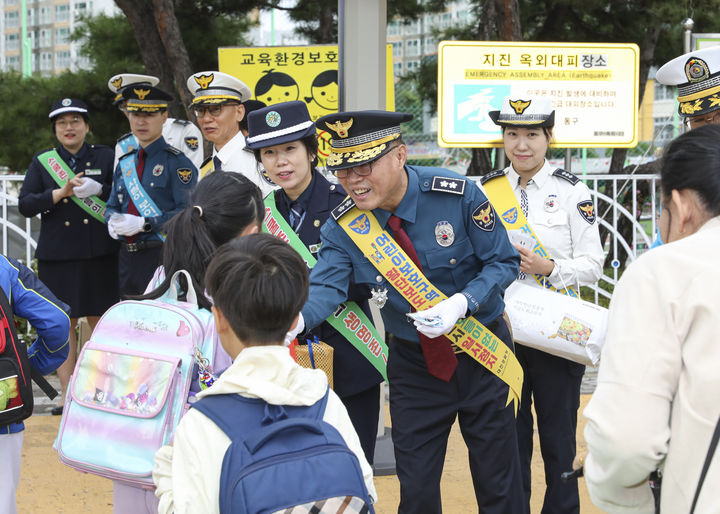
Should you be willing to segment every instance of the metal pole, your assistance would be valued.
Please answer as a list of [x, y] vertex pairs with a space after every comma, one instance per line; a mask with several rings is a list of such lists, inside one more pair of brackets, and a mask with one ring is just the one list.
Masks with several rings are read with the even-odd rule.
[[344, 16], [344, 0], [338, 0], [338, 87], [338, 112], [345, 112], [345, 96], [344, 92], [345, 88], [345, 75], [344, 71], [345, 53], [345, 48], [344, 41], [345, 37]]
[[30, 77], [32, 73], [31, 66], [31, 54], [32, 50], [30, 44], [27, 32], [27, 9], [26, 0], [21, 0], [21, 72], [23, 77]]
[[694, 22], [691, 18], [687, 18], [681, 22], [684, 30], [683, 49], [684, 47], [683, 53], [687, 53], [691, 51], [692, 30], [694, 26]]
[[571, 149], [570, 148], [566, 148], [565, 153], [565, 159], [564, 166], [565, 170], [570, 171], [571, 171], [572, 161]]

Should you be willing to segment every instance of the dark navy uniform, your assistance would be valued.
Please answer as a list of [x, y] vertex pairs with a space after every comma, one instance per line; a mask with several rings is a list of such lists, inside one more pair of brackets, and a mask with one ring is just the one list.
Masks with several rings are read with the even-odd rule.
[[[378, 428], [380, 384], [383, 380], [381, 375], [370, 362], [328, 323], [324, 322], [312, 330], [308, 337], [316, 336], [334, 348], [333, 361], [333, 374], [334, 390], [344, 403], [359, 437], [367, 459], [372, 465]], [[310, 184], [297, 200], [303, 205], [304, 214], [297, 231], [299, 237], [316, 259], [321, 246], [321, 228], [334, 208], [344, 200], [346, 194], [342, 186], [331, 183], [317, 171], [313, 171], [313, 176]], [[370, 319], [368, 300], [370, 295], [367, 287], [358, 286], [351, 283], [347, 299], [357, 302]], [[274, 192], [277, 209], [284, 218], [289, 221], [290, 200], [281, 188]]]
[[[38, 276], [62, 301], [70, 305], [72, 318], [100, 315], [118, 299], [117, 257], [118, 245], [108, 234], [106, 225], [92, 217], [70, 198], [64, 198], [54, 205], [51, 191], [60, 188], [38, 160], [36, 155], [30, 164], [19, 195], [19, 212], [28, 218], [41, 213], [41, 229], [35, 256], [38, 260]], [[75, 165], [73, 171], [102, 184], [102, 192], [98, 195], [100, 199], [107, 200], [111, 192], [113, 169], [113, 150], [104, 145], [90, 145], [86, 142], [74, 156]], [[73, 156], [60, 145], [56, 150], [65, 163], [70, 165]]]
[[[377, 270], [332, 217], [322, 228], [322, 244], [318, 261], [311, 274], [310, 296], [302, 312], [307, 327], [316, 326], [345, 298], [351, 279], [362, 286], [387, 288], [389, 298], [381, 311], [386, 330], [395, 336], [389, 341], [388, 377], [390, 389], [390, 407], [397, 473], [401, 483], [400, 512], [441, 513], [440, 482], [448, 437], [452, 425], [457, 417], [470, 454], [470, 467], [480, 512], [509, 514], [524, 512], [513, 407], [507, 406], [508, 386], [465, 353], [458, 354], [458, 365], [449, 383], [428, 374], [417, 331], [406, 315], [411, 309], [409, 304]], [[519, 256], [508, 240], [507, 235], [485, 196], [473, 182], [445, 169], [407, 166], [408, 188], [394, 214], [401, 218], [427, 278], [448, 296], [461, 292], [468, 299], [468, 311], [512, 348], [512, 342], [506, 325], [501, 317], [504, 307], [502, 292], [518, 276]], [[385, 228], [391, 213], [378, 208], [372, 211], [381, 226]], [[435, 234], [439, 224], [447, 235], [450, 226], [455, 240], [450, 245]], [[488, 216], [478, 216], [481, 209]]]
[[[132, 244], [127, 245], [127, 238], [121, 236], [121, 240], [125, 240], [120, 252], [120, 294], [139, 294], [143, 292], [158, 265], [162, 244], [161, 232], [164, 223], [187, 206], [189, 193], [197, 182], [198, 173], [191, 161], [179, 150], [169, 145], [161, 137], [145, 148], [146, 156], [141, 181], [143, 188], [162, 212], [159, 216], [147, 218], [149, 230], [138, 233]], [[115, 212], [127, 213], [129, 197], [119, 163], [114, 172], [112, 190], [107, 205], [106, 220]], [[136, 155], [138, 148], [129, 153]]]

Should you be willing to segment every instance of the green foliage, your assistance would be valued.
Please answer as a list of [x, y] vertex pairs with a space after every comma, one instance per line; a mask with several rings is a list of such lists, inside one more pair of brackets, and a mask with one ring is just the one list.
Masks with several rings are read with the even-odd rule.
[[0, 95], [7, 100], [0, 114], [0, 137], [5, 142], [0, 149], [0, 164], [9, 167], [12, 171], [25, 172], [34, 154], [57, 145], [48, 116], [52, 102], [70, 96], [82, 99], [87, 103], [90, 111], [90, 123], [91, 131], [87, 138], [87, 142], [113, 145], [117, 137], [127, 130], [127, 123], [123, 115], [110, 104], [110, 94], [106, 85], [108, 77], [99, 75], [93, 72], [81, 71], [76, 73], [67, 72], [53, 77], [38, 77], [23, 78], [17, 73], [0, 74]]
[[[74, 41], [82, 41], [80, 54], [89, 58], [96, 74], [106, 77], [106, 80], [118, 73], [145, 73], [141, 58], [140, 51], [127, 18], [123, 15], [109, 16], [105, 14], [101, 14], [95, 17], [82, 17], [70, 38]], [[109, 90], [107, 99], [111, 97]]]
[[423, 107], [422, 100], [415, 87], [412, 81], [402, 78], [395, 88], [395, 110], [399, 112], [411, 113], [414, 117], [412, 121], [403, 124], [403, 134], [423, 133]]

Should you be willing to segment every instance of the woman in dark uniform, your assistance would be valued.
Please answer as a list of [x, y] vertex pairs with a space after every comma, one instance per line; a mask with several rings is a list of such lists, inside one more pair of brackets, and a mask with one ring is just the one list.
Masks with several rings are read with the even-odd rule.
[[[29, 165], [19, 196], [19, 210], [26, 218], [41, 214], [41, 229], [36, 251], [39, 277], [59, 299], [70, 305], [71, 326], [69, 355], [66, 361], [58, 370], [64, 400], [70, 376], [74, 368], [77, 350], [75, 327], [79, 317], [86, 317], [92, 329], [106, 309], [118, 300], [117, 242], [110, 238], [101, 211], [110, 193], [113, 173], [113, 150], [107, 146], [86, 144], [85, 138], [90, 129], [87, 107], [81, 100], [66, 98], [53, 103], [49, 117], [60, 146], [37, 154]], [[62, 404], [53, 410], [53, 414], [62, 414]]]
[[[345, 199], [346, 193], [340, 185], [332, 184], [316, 169], [318, 146], [315, 124], [311, 120], [306, 104], [300, 100], [272, 105], [255, 111], [248, 116], [249, 128], [247, 146], [255, 152], [256, 159], [262, 163], [272, 181], [282, 188], [273, 193], [278, 212], [287, 222], [315, 258], [320, 248], [320, 229], [334, 208]], [[342, 400], [357, 432], [367, 459], [372, 465], [378, 424], [381, 375], [357, 349], [325, 321], [309, 334], [309, 338], [316, 336], [334, 348], [333, 378], [334, 390]], [[368, 292], [362, 293], [359, 287], [351, 285], [348, 299], [357, 302], [369, 316]]]

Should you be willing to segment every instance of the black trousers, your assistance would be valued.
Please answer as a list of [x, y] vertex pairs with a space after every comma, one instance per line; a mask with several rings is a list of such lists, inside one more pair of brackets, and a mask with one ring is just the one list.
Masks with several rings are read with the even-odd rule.
[[380, 384], [377, 384], [371, 388], [353, 395], [345, 396], [340, 398], [347, 410], [349, 416], [358, 435], [359, 439], [367, 460], [372, 465], [374, 461], [375, 446], [377, 438], [379, 415], [380, 389]]
[[[479, 513], [520, 514], [527, 512], [523, 499], [513, 405], [507, 406], [508, 386], [489, 371], [466, 354], [458, 354], [458, 366], [449, 383], [438, 379], [428, 373], [420, 345], [391, 338], [388, 362], [388, 375], [390, 391], [390, 408], [397, 473], [401, 488], [400, 513], [429, 514], [442, 512], [440, 483], [450, 430], [457, 417], [469, 454], [469, 462]], [[509, 332], [501, 317], [488, 327], [512, 348]]]
[[565, 483], [559, 478], [563, 472], [572, 470], [572, 462], [576, 453], [576, 436], [577, 416], [580, 400], [580, 388], [584, 366], [556, 356], [517, 344], [516, 354], [524, 370], [524, 381], [521, 405], [517, 421], [518, 442], [522, 472], [525, 502], [529, 507], [531, 491], [531, 464], [533, 448], [533, 417], [531, 408], [534, 400], [536, 412], [541, 453], [543, 458], [546, 486], [542, 514], [578, 514], [580, 510], [577, 479]]
[[122, 299], [129, 295], [139, 295], [144, 292], [156, 269], [159, 266], [162, 247], [144, 249], [136, 252], [129, 252], [121, 247], [119, 254], [119, 271], [120, 293]]

